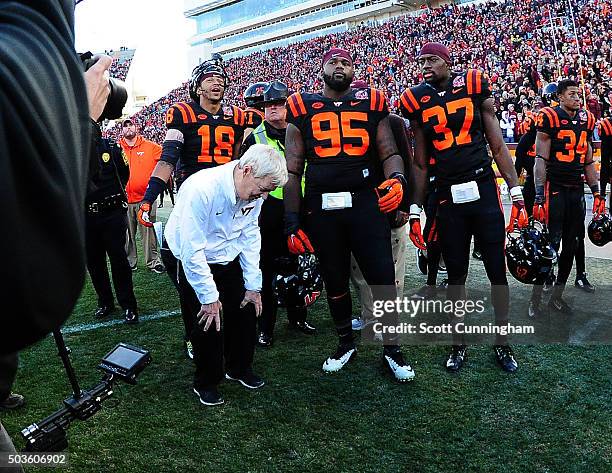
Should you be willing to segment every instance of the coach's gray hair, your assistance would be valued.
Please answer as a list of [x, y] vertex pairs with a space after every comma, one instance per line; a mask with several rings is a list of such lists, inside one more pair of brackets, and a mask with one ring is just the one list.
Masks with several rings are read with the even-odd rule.
[[272, 183], [278, 187], [282, 187], [287, 183], [288, 177], [286, 162], [285, 158], [276, 150], [269, 145], [261, 144], [255, 144], [250, 147], [240, 159], [238, 165], [241, 169], [248, 165], [252, 167], [253, 177], [258, 178], [272, 176]]

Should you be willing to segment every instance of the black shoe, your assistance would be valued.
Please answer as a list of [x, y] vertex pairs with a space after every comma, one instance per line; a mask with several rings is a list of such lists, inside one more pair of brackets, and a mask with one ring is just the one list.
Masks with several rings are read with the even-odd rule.
[[552, 272], [547, 278], [545, 281], [543, 289], [544, 292], [548, 292], [551, 291], [556, 281], [556, 276]]
[[423, 250], [417, 248], [416, 250], [417, 254], [417, 265], [419, 270], [423, 275], [427, 275], [428, 267], [428, 263], [427, 256], [424, 252]]
[[481, 250], [474, 249], [472, 253], [472, 257], [475, 259], [480, 260], [482, 260], [482, 255], [480, 251]]
[[133, 309], [126, 309], [124, 313], [124, 317], [126, 325], [127, 324], [137, 324], [139, 320], [137, 310]]
[[155, 273], [160, 274], [164, 273], [166, 271], [165, 267], [161, 264], [158, 264], [151, 269], [151, 271]]
[[394, 349], [389, 349], [385, 348], [383, 351], [383, 359], [387, 367], [397, 381], [402, 383], [410, 381], [414, 379], [415, 375], [414, 371], [410, 365], [404, 360], [401, 350], [398, 347]]
[[11, 392], [8, 397], [0, 402], [0, 409], [5, 410], [11, 410], [19, 408], [25, 405], [25, 399], [22, 395]]
[[528, 310], [528, 317], [535, 319], [541, 317], [543, 313], [542, 311], [541, 304], [540, 302], [536, 302], [532, 300], [530, 300]]
[[441, 289], [446, 290], [448, 286], [448, 280], [449, 279], [445, 278], [437, 285], [438, 289]]
[[107, 318], [105, 317], [109, 316], [114, 309], [114, 305], [100, 305], [96, 310], [94, 314], [94, 317], [98, 319]]
[[229, 372], [225, 374], [226, 379], [240, 382], [244, 386], [250, 389], [257, 389], [265, 385], [265, 382], [258, 376], [253, 373], [252, 370], [247, 370], [243, 375], [239, 376], [231, 374]]
[[466, 345], [453, 345], [447, 359], [445, 366], [448, 372], [458, 372], [462, 367], [466, 358]]
[[264, 333], [265, 332], [260, 332], [260, 333], [257, 340], [257, 345], [261, 347], [271, 347], [273, 341], [272, 336], [270, 336]]
[[220, 405], [224, 403], [224, 399], [221, 395], [216, 388], [206, 389], [196, 389], [194, 386], [193, 391], [198, 397], [201, 403], [208, 406], [213, 406]]
[[512, 373], [518, 369], [518, 364], [514, 357], [512, 350], [509, 345], [494, 345], [494, 350], [497, 362], [501, 367], [504, 371]]
[[192, 340], [185, 340], [185, 353], [187, 357], [188, 358], [192, 360], [194, 359], [193, 349], [193, 345], [191, 341]]
[[435, 299], [437, 292], [436, 286], [430, 285], [425, 285], [419, 289], [416, 293], [411, 296], [412, 299], [417, 299], [426, 300]]
[[571, 307], [560, 297], [551, 297], [548, 303], [549, 307], [554, 310], [562, 313], [566, 315], [572, 315], [573, 311]]
[[337, 348], [336, 352], [325, 361], [322, 368], [326, 372], [336, 372], [342, 369], [356, 354], [356, 349], [354, 343], [350, 343], [346, 344], [340, 344]]
[[309, 335], [315, 334], [316, 332], [316, 328], [305, 321], [299, 321], [295, 322], [290, 322], [291, 327], [292, 326], [303, 333]]
[[588, 281], [586, 272], [576, 276], [575, 285], [578, 289], [579, 288], [588, 293], [594, 293], [595, 291], [595, 287]]

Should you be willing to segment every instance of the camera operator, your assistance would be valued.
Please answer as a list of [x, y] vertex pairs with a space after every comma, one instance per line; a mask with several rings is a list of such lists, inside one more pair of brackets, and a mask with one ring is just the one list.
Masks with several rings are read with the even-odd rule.
[[[72, 0], [49, 0], [44, 2], [25, 0], [0, 3], [0, 111], [0, 197], [4, 211], [4, 228], [15, 230], [0, 233], [0, 245], [6, 249], [1, 272], [3, 300], [17, 301], [20, 310], [3, 311], [0, 335], [0, 354], [14, 353], [39, 340], [62, 324], [70, 314], [82, 288], [85, 273], [84, 210], [91, 128], [91, 119], [97, 120], [103, 111], [109, 92], [107, 71], [112, 61], [110, 57], [104, 56], [83, 77], [82, 66], [74, 52], [74, 5]], [[15, 452], [12, 442], [0, 423], [0, 452]], [[6, 473], [23, 471], [18, 467], [2, 469]]]

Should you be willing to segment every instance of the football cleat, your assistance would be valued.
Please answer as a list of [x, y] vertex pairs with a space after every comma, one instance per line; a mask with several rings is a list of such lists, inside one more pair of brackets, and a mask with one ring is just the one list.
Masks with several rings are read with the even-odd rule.
[[479, 249], [474, 249], [472, 253], [472, 257], [475, 259], [480, 260], [482, 260], [482, 255]]
[[260, 333], [257, 340], [257, 344], [258, 346], [268, 348], [266, 347], [271, 347], [273, 341], [272, 336], [270, 336], [264, 333], [265, 332], [260, 332]]
[[316, 328], [305, 321], [298, 321], [296, 322], [290, 322], [289, 325], [295, 329], [300, 331], [305, 334], [310, 335], [312, 335], [316, 333]]
[[449, 279], [445, 278], [437, 285], [438, 289], [442, 289], [446, 290], [448, 286], [448, 280]]
[[412, 299], [430, 300], [435, 298], [437, 294], [437, 290], [436, 286], [432, 285], [425, 285], [419, 289], [416, 293], [411, 296]]
[[192, 360], [194, 359], [193, 349], [193, 345], [191, 341], [189, 340], [185, 340], [185, 351], [187, 358], [188, 358]]
[[506, 345], [497, 345], [493, 347], [495, 354], [497, 362], [501, 367], [504, 371], [512, 373], [518, 369], [518, 364], [510, 347]]
[[552, 297], [549, 301], [548, 306], [552, 309], [566, 315], [572, 315], [573, 311], [571, 307], [560, 297]]
[[576, 276], [575, 285], [578, 289], [579, 288], [588, 293], [594, 293], [595, 291], [595, 287], [588, 281], [587, 277], [587, 273], [583, 273]]
[[551, 291], [556, 281], [556, 277], [554, 273], [550, 273], [550, 274], [547, 278], [544, 284], [543, 291], [547, 292]]
[[453, 345], [447, 359], [445, 367], [450, 372], [458, 372], [462, 367], [466, 358], [466, 351], [467, 347], [464, 345]]
[[401, 383], [410, 381], [414, 379], [415, 373], [411, 366], [404, 360], [403, 355], [399, 347], [391, 349], [384, 349], [383, 353], [383, 357], [387, 367], [393, 375], [396, 380]]
[[322, 368], [324, 372], [336, 372], [340, 370], [352, 359], [353, 359], [357, 352], [354, 343], [344, 344], [339, 345], [335, 353], [325, 361]]
[[528, 312], [528, 316], [533, 319], [542, 317], [543, 311], [542, 313], [541, 303], [531, 300], [529, 303]]

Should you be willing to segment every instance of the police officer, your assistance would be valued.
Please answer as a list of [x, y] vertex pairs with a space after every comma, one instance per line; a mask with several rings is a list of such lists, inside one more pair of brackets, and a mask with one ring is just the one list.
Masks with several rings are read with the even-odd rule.
[[[284, 208], [283, 203], [283, 191], [280, 187], [269, 194], [268, 198], [263, 202], [260, 218], [260, 227], [262, 239], [262, 245], [260, 257], [260, 265], [263, 277], [262, 296], [262, 314], [259, 320], [259, 333], [257, 342], [259, 346], [268, 347], [272, 344], [274, 327], [276, 322], [277, 303], [272, 290], [273, 277], [278, 268], [279, 258], [296, 258], [290, 254], [287, 248], [283, 227]], [[253, 144], [266, 144], [274, 148], [284, 157], [286, 124], [286, 101], [289, 94], [287, 86], [279, 81], [271, 81], [264, 90], [262, 103], [265, 111], [265, 120], [246, 138], [241, 150], [241, 155]], [[288, 322], [295, 328], [306, 334], [314, 334], [317, 330], [306, 321], [307, 311], [306, 307], [287, 307]]]
[[98, 297], [98, 307], [93, 315], [97, 318], [103, 318], [109, 315], [114, 308], [113, 295], [107, 265], [107, 254], [111, 265], [113, 284], [118, 302], [123, 310], [126, 323], [133, 324], [138, 322], [137, 305], [133, 289], [132, 274], [125, 251], [127, 224], [127, 200], [125, 188], [129, 175], [128, 162], [117, 143], [109, 139], [103, 139], [98, 130], [95, 138], [98, 168], [92, 171], [86, 201], [86, 238], [87, 266]]

